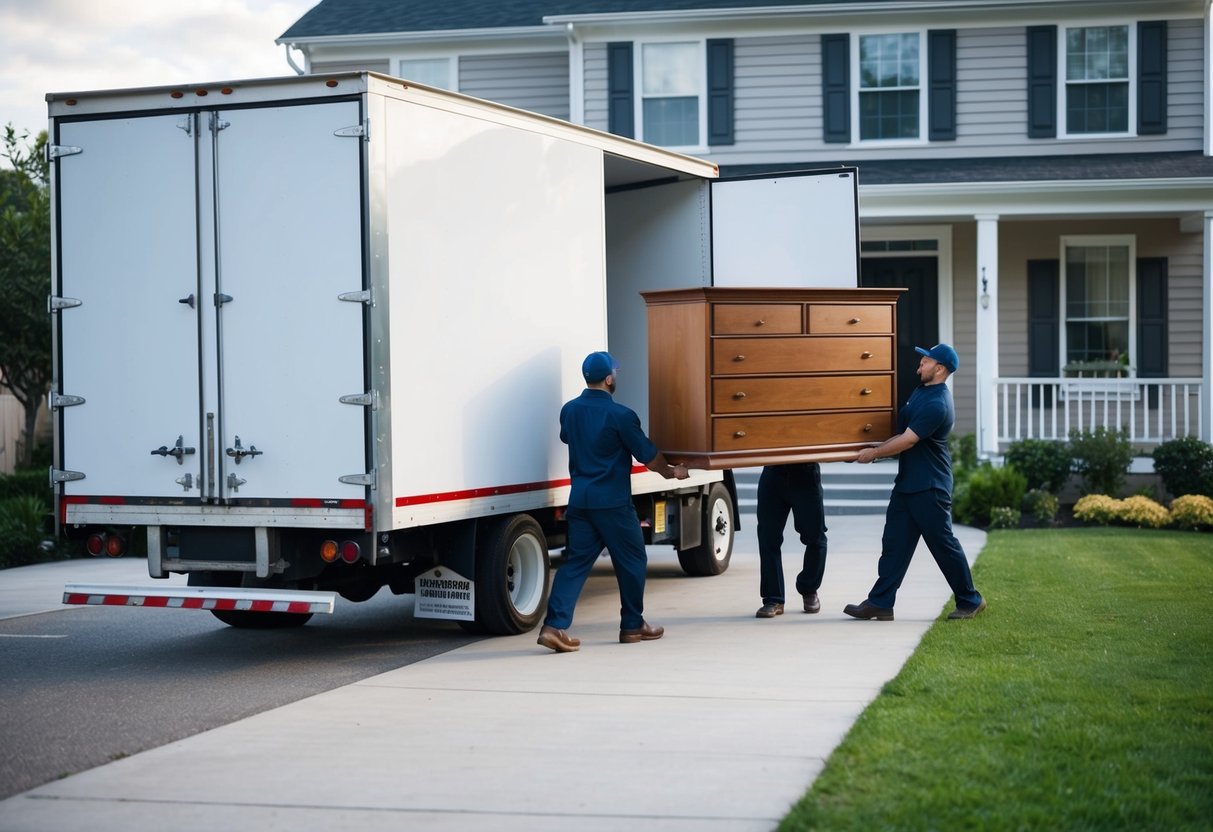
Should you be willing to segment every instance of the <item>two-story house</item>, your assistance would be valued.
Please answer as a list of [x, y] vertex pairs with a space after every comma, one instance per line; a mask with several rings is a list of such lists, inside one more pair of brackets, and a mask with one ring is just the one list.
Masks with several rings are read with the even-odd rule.
[[663, 0], [521, 0], [510, 2], [322, 0], [279, 38], [297, 71], [373, 70], [543, 113], [708, 158], [720, 165], [722, 176], [846, 165], [860, 170], [861, 285], [908, 287], [898, 312], [903, 384], [913, 384], [914, 345], [951, 341], [963, 358], [954, 382], [960, 431], [976, 433], [981, 451], [994, 455], [1020, 437], [1067, 438], [1070, 428], [1125, 427], [1138, 447], [1188, 434], [1211, 440], [1213, 337], [1213, 178], [1209, 0]]

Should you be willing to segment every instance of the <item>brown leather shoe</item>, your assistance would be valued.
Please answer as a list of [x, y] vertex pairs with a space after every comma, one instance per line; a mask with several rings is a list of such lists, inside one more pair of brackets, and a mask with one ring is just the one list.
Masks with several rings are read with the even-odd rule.
[[580, 640], [570, 636], [563, 630], [544, 625], [536, 643], [557, 652], [573, 652], [579, 650]]
[[634, 643], [643, 641], [660, 639], [664, 633], [664, 628], [661, 626], [652, 626], [648, 622], [644, 622], [642, 627], [637, 629], [621, 629], [619, 633], [619, 641], [622, 643]]
[[948, 619], [953, 620], [971, 619], [986, 609], [987, 604], [984, 597], [976, 607], [964, 607], [958, 606], [953, 612], [948, 615]]
[[894, 620], [894, 613], [892, 608], [886, 608], [875, 606], [866, 600], [858, 605], [847, 604], [843, 612], [848, 615], [858, 619], [868, 620], [873, 619], [884, 621], [889, 621]]
[[803, 595], [804, 609], [805, 613], [815, 614], [820, 612], [821, 606], [817, 592], [813, 592]]
[[772, 618], [784, 614], [784, 604], [780, 603], [765, 603], [756, 611], [755, 618]]

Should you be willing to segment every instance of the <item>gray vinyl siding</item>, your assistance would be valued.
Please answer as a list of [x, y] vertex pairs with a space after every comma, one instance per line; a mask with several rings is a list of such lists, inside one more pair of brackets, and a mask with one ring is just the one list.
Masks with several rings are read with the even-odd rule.
[[309, 69], [309, 74], [321, 74], [348, 71], [370, 71], [389, 75], [389, 60], [385, 58], [369, 57], [364, 59], [336, 61], [313, 61]]
[[583, 84], [584, 106], [584, 124], [589, 127], [604, 131], [608, 131], [609, 115], [607, 104], [608, 88], [607, 48], [605, 43], [585, 44], [583, 51]]
[[735, 147], [723, 148], [713, 154], [714, 159], [727, 164], [739, 149], [746, 154], [756, 153], [781, 159], [795, 158], [804, 151], [808, 136], [820, 140], [822, 123], [820, 37], [800, 34], [799, 36], [736, 39], [734, 43]]
[[567, 52], [553, 52], [515, 55], [467, 56], [459, 59], [459, 92], [473, 96], [567, 120], [570, 114], [569, 93], [569, 57]]

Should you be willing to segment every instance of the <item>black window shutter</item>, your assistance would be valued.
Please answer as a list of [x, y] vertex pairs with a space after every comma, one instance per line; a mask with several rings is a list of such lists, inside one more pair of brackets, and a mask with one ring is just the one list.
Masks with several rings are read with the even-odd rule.
[[1137, 108], [1138, 118], [1137, 133], [1143, 135], [1167, 133], [1167, 21], [1152, 21], [1138, 23], [1138, 69]]
[[1028, 374], [1032, 377], [1058, 377], [1060, 373], [1059, 360], [1059, 316], [1060, 309], [1059, 260], [1031, 260], [1027, 262], [1028, 286]]
[[827, 143], [845, 143], [851, 141], [849, 73], [849, 35], [845, 34], [821, 35], [823, 90], [823, 141]]
[[1056, 138], [1057, 68], [1057, 26], [1027, 26], [1028, 138]]
[[708, 118], [708, 145], [734, 145], [734, 72], [733, 39], [709, 39], [706, 44], [707, 48]]
[[934, 30], [927, 33], [928, 45], [928, 137], [930, 141], [956, 140], [956, 30]]
[[633, 47], [631, 42], [607, 43], [608, 57], [608, 129], [610, 133], [634, 139], [635, 128], [634, 124]]
[[1138, 258], [1137, 263], [1137, 347], [1135, 359], [1138, 377], [1155, 378], [1165, 377], [1169, 374], [1168, 333], [1168, 262], [1166, 258]]

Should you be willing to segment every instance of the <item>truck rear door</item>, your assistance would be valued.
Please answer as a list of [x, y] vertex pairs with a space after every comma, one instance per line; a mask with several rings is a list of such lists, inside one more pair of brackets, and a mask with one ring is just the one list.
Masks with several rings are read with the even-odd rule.
[[52, 396], [60, 421], [63, 496], [88, 501], [235, 503], [362, 498], [365, 487], [339, 478], [366, 475], [368, 407], [341, 403], [341, 397], [365, 393], [364, 304], [339, 299], [363, 290], [362, 141], [344, 134], [362, 121], [358, 100], [71, 121], [56, 124], [58, 231], [59, 384]]

